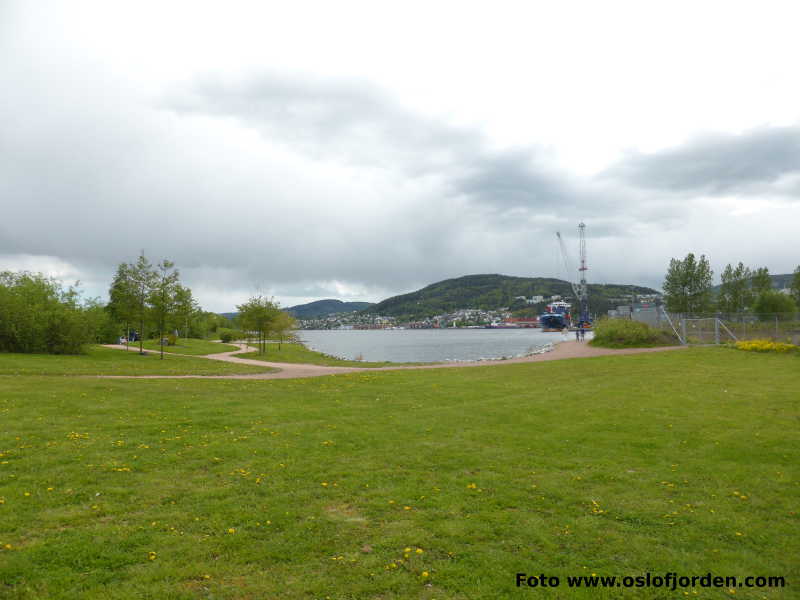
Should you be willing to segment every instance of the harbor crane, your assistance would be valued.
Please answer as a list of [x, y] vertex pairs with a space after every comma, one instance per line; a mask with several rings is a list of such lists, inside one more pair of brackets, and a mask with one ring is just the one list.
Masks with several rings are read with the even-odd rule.
[[577, 270], [580, 277], [570, 276], [573, 271], [570, 265], [570, 261], [566, 246], [560, 232], [556, 232], [567, 276], [574, 294], [579, 305], [580, 322], [584, 324], [589, 324], [589, 314], [588, 285], [586, 280], [587, 260], [585, 233], [586, 225], [582, 222], [578, 225], [579, 235], [579, 254], [580, 265]]

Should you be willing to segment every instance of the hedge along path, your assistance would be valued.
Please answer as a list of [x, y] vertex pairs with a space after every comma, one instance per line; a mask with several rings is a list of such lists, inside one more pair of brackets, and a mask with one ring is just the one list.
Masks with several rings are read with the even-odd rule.
[[[239, 350], [193, 357], [269, 368], [277, 370], [263, 373], [231, 375], [99, 375], [95, 378], [120, 379], [213, 379], [248, 380], [293, 379], [362, 372], [370, 372], [395, 370], [457, 368], [540, 362], [556, 360], [614, 355], [623, 355], [685, 349], [687, 346], [671, 346], [648, 348], [613, 349], [594, 347], [584, 343], [572, 341], [566, 341], [557, 343], [551, 351], [530, 356], [502, 360], [462, 361], [411, 366], [365, 367], [340, 367], [293, 363], [270, 362], [236, 357], [235, 354], [251, 351], [246, 343], [235, 342]], [[105, 345], [105, 347], [126, 351], [125, 345]], [[175, 352], [170, 355], [180, 355]], [[158, 351], [145, 351], [153, 353]]]

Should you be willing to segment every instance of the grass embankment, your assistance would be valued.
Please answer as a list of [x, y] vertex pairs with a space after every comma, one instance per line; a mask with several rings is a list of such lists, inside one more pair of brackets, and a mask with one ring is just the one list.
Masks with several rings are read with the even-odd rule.
[[723, 348], [699, 348], [686, 351], [460, 369], [373, 372], [314, 379], [273, 381], [118, 381], [30, 377], [0, 378], [0, 595], [16, 598], [420, 598], [435, 599], [516, 597], [515, 573], [560, 576], [561, 588], [526, 592], [553, 598], [670, 598], [685, 595], [660, 589], [567, 590], [566, 575], [706, 574], [786, 576], [787, 589], [685, 590], [692, 598], [797, 598], [800, 587], [800, 525], [797, 502], [800, 485], [800, 432], [797, 427], [800, 360], [796, 355], [754, 354]]
[[593, 328], [593, 338], [589, 343], [594, 346], [617, 349], [628, 348], [640, 348], [678, 345], [680, 343], [674, 335], [664, 330], [653, 328], [644, 323], [632, 320], [606, 318], [597, 321]]
[[112, 349], [96, 346], [91, 346], [84, 355], [56, 355], [0, 353], [0, 375], [212, 375], [262, 373], [270, 371], [267, 367], [240, 365], [207, 359], [181, 356], [168, 356], [163, 360], [156, 354], [141, 355], [137, 352]]
[[[238, 346], [210, 341], [209, 340], [180, 338], [174, 346], [164, 345], [164, 352], [191, 355], [206, 355], [238, 350]], [[143, 345], [145, 349], [151, 350], [159, 352], [161, 348], [158, 340], [146, 340]], [[139, 342], [130, 342], [130, 349], [139, 348]]]
[[432, 363], [399, 363], [386, 361], [378, 362], [359, 361], [342, 359], [312, 350], [300, 343], [284, 343], [280, 344], [274, 343], [268, 343], [266, 353], [260, 355], [257, 351], [237, 354], [236, 357], [268, 361], [269, 362], [297, 363], [330, 366], [345, 366], [373, 368], [379, 367], [405, 365], [409, 366]]

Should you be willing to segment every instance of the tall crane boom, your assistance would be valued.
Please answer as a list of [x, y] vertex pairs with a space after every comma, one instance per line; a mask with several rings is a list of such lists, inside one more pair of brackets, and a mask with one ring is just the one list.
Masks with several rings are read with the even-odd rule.
[[581, 322], [588, 323], [589, 319], [588, 292], [588, 287], [586, 279], [586, 271], [588, 270], [585, 231], [586, 225], [582, 221], [579, 225], [579, 237], [580, 265], [579, 269], [580, 273], [580, 281], [578, 285], [578, 291], [577, 295], [580, 303]]
[[566, 246], [560, 232], [556, 232], [556, 234], [559, 244], [566, 275], [577, 300], [580, 298], [580, 291], [578, 286], [574, 280], [572, 274], [573, 270], [569, 263], [570, 263], [569, 256]]
[[580, 265], [577, 270], [580, 275], [576, 283], [575, 277], [575, 273], [570, 265], [570, 261], [566, 246], [560, 232], [556, 232], [566, 273], [577, 302], [579, 306], [580, 321], [585, 324], [589, 323], [588, 285], [586, 279], [586, 271], [588, 270], [585, 231], [586, 225], [582, 222], [578, 225], [579, 233], [579, 257]]

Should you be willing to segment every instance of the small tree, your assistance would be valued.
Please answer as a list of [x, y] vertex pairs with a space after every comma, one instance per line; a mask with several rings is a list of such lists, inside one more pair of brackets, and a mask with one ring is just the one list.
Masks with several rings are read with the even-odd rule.
[[711, 311], [712, 305], [711, 289], [713, 274], [708, 261], [703, 254], [697, 261], [693, 253], [689, 253], [684, 260], [671, 259], [663, 286], [666, 304], [669, 311], [687, 314], [699, 314]]
[[761, 267], [753, 271], [751, 279], [751, 285], [752, 291], [755, 296], [758, 296], [764, 293], [772, 290], [772, 281], [767, 267]]
[[721, 283], [718, 300], [718, 307], [721, 312], [730, 313], [736, 313], [745, 311], [752, 304], [753, 298], [753, 294], [750, 287], [751, 271], [740, 262], [735, 268], [728, 264], [722, 274], [721, 279]]
[[284, 339], [292, 330], [296, 328], [296, 320], [291, 315], [284, 311], [279, 311], [279, 312], [274, 321], [272, 327], [274, 333], [278, 336], [279, 342], [279, 351], [281, 346]]
[[173, 315], [176, 305], [176, 294], [179, 287], [178, 280], [179, 274], [171, 261], [164, 259], [157, 265], [158, 271], [155, 275], [149, 299], [155, 321], [159, 332], [160, 354], [162, 361], [164, 357], [164, 335], [169, 318]]
[[795, 270], [791, 285], [790, 287], [792, 295], [796, 304], [800, 307], [800, 265]]
[[187, 338], [190, 337], [190, 324], [201, 312], [198, 304], [193, 297], [191, 290], [187, 287], [176, 285], [174, 298], [175, 302], [174, 315], [175, 321], [178, 329], [183, 328], [183, 337]]
[[245, 303], [236, 307], [239, 312], [238, 318], [240, 325], [245, 332], [256, 332], [258, 337], [258, 349], [260, 355], [266, 353], [266, 344], [269, 333], [274, 330], [274, 324], [280, 312], [281, 312], [274, 301], [265, 297], [259, 295], [251, 298]]
[[136, 289], [131, 270], [132, 266], [126, 263], [121, 263], [118, 268], [109, 290], [109, 302], [107, 309], [113, 318], [119, 323], [124, 324], [125, 331], [126, 349], [128, 348], [129, 342], [130, 323], [136, 318], [137, 312], [137, 304]]
[[140, 354], [144, 354], [143, 343], [145, 324], [148, 317], [149, 301], [151, 297], [152, 291], [155, 286], [158, 275], [153, 269], [152, 264], [147, 260], [142, 252], [136, 262], [128, 265], [128, 273], [131, 282], [130, 287], [133, 300], [135, 317], [139, 324], [139, 328]]

